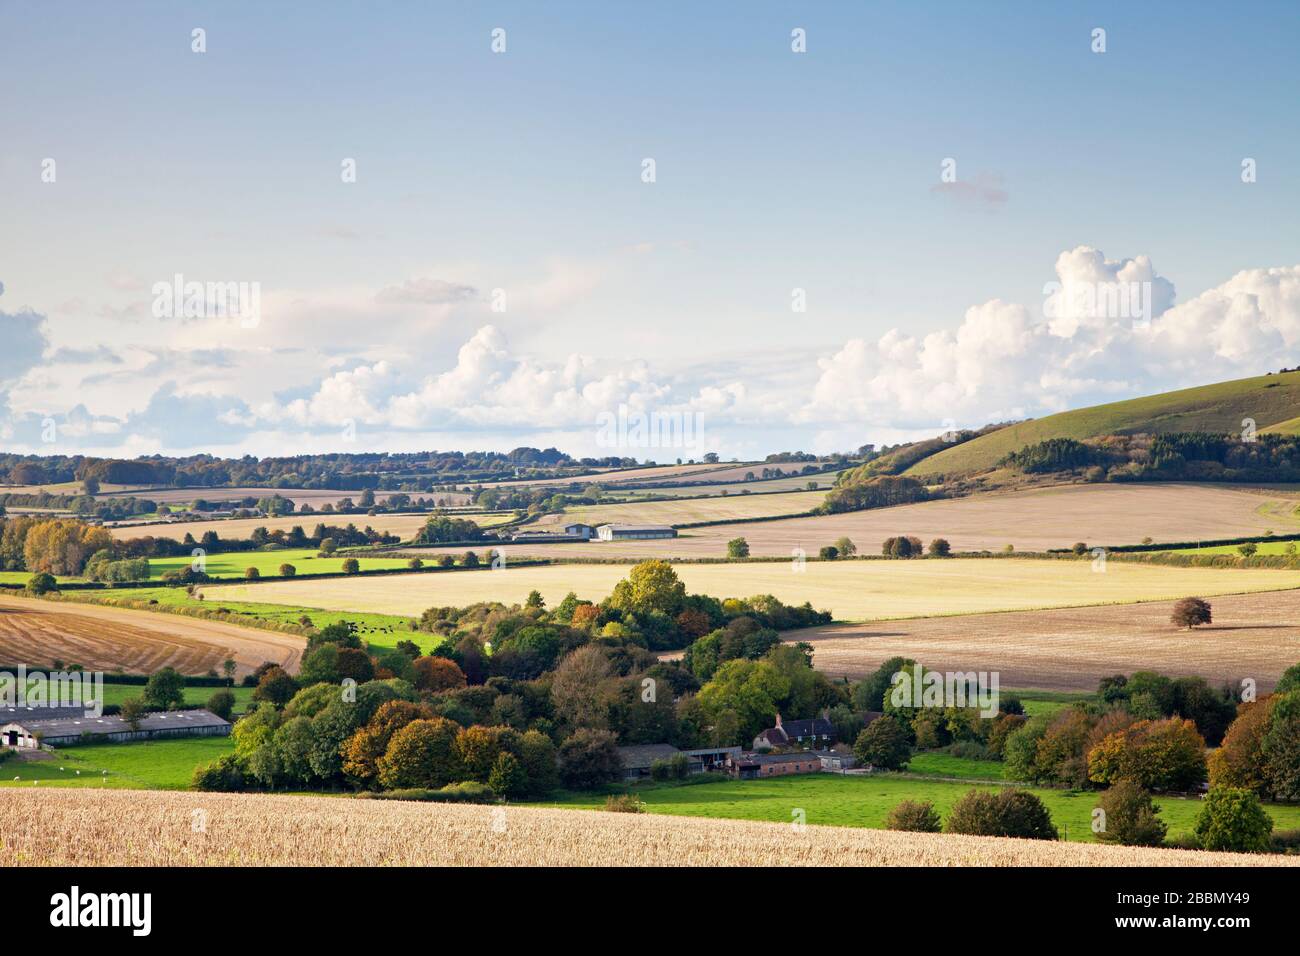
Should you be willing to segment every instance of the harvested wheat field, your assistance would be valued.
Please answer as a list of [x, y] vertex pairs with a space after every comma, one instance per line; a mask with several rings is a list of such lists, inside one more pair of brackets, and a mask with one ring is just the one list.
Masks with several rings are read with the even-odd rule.
[[547, 515], [528, 529], [558, 530], [555, 526], [579, 522], [597, 525], [605, 523], [678, 524], [744, 518], [770, 517], [810, 511], [821, 504], [830, 489], [817, 491], [796, 491], [774, 494], [716, 496], [663, 501], [648, 501], [573, 507], [561, 514]]
[[[684, 564], [674, 566], [689, 592], [737, 598], [769, 593], [793, 605], [811, 602], [815, 608], [831, 611], [838, 620], [854, 621], [1157, 600], [1300, 587], [1300, 571], [1263, 568], [1191, 568], [1110, 561], [1105, 573], [1094, 573], [1089, 560], [961, 558], [948, 560], [809, 561], [798, 574], [789, 562]], [[629, 571], [631, 565], [585, 564], [509, 567], [509, 547], [506, 568], [445, 574], [406, 574], [206, 586], [201, 590], [209, 600], [265, 602], [331, 610], [368, 611], [417, 616], [428, 607], [491, 601], [522, 603], [535, 588], [552, 607], [571, 590], [583, 599], [602, 600]]]
[[921, 834], [729, 820], [518, 807], [493, 807], [288, 796], [70, 790], [0, 791], [0, 865], [117, 866], [271, 865], [310, 866], [733, 866], [737, 865], [928, 866], [1250, 866], [1298, 864], [1300, 858], [1114, 847], [1086, 844]]
[[[162, 522], [113, 527], [109, 529], [115, 539], [122, 540], [147, 536], [180, 540], [190, 533], [196, 540], [209, 531], [214, 531], [224, 540], [247, 538], [255, 528], [280, 529], [288, 530], [295, 526], [302, 526], [308, 533], [319, 523], [341, 526], [353, 524], [360, 528], [368, 526], [380, 531], [397, 535], [404, 539], [411, 539], [427, 522], [429, 514], [409, 514], [343, 515], [313, 514], [271, 518], [248, 518], [216, 519], [208, 521]], [[481, 520], [483, 516], [469, 515], [473, 520]]]
[[940, 671], [998, 671], [1002, 687], [1095, 691], [1100, 677], [1149, 669], [1171, 676], [1201, 676], [1214, 683], [1254, 678], [1261, 693], [1269, 691], [1285, 669], [1300, 662], [1300, 591], [1291, 591], [1221, 596], [1212, 601], [1214, 623], [1188, 631], [1169, 624], [1172, 602], [918, 619], [878, 624], [835, 625], [788, 633], [789, 640], [810, 642], [814, 648], [814, 666], [832, 676], [859, 679], [893, 656], [909, 657]]
[[[946, 537], [955, 551], [1000, 551], [1010, 543], [1020, 552], [1069, 547], [1079, 541], [1100, 546], [1135, 544], [1150, 536], [1155, 542], [1183, 542], [1300, 531], [1295, 498], [1282, 493], [1204, 485], [1143, 483], [1061, 486], [935, 501], [833, 515], [689, 528], [676, 539], [518, 546], [520, 556], [633, 558], [656, 557], [725, 557], [727, 540], [741, 535], [748, 541], [752, 555], [788, 557], [796, 547], [811, 554], [847, 535], [862, 553], [878, 553], [882, 540], [899, 534], [916, 535], [926, 542], [935, 537]], [[651, 520], [638, 517], [634, 506], [628, 512], [635, 522]]]
[[220, 669], [223, 661], [232, 657], [236, 662], [238, 676], [250, 672], [264, 661], [272, 661], [295, 671], [305, 642], [301, 637], [190, 617], [81, 604], [0, 596], [0, 664], [50, 668], [55, 660], [105, 672], [151, 673], [166, 665], [190, 676]]

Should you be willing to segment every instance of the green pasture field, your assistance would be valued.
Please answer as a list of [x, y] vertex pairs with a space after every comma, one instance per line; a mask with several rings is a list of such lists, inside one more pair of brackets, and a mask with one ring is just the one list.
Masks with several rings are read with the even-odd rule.
[[[997, 790], [997, 785], [979, 785], [918, 778], [901, 774], [852, 775], [814, 774], [755, 780], [731, 780], [685, 785], [648, 785], [632, 788], [646, 802], [648, 812], [791, 823], [797, 810], [805, 812], [807, 824], [881, 828], [890, 809], [902, 800], [930, 800], [944, 818], [955, 802], [971, 788]], [[1091, 813], [1097, 802], [1098, 792], [1077, 792], [1029, 788], [1043, 800], [1062, 836], [1074, 841], [1092, 842]], [[1156, 798], [1163, 820], [1168, 826], [1170, 839], [1191, 832], [1202, 804], [1198, 798]], [[1267, 805], [1277, 830], [1300, 828], [1300, 805]], [[571, 793], [544, 805], [593, 809], [604, 807], [605, 795]]]
[[227, 737], [200, 737], [120, 743], [90, 744], [56, 748], [51, 759], [33, 760], [10, 759], [0, 764], [0, 786], [9, 787], [27, 786], [96, 787], [165, 790], [188, 790], [195, 767], [211, 762], [235, 750], [233, 740]]
[[[315, 627], [321, 628], [333, 623], [348, 622], [356, 624], [359, 636], [374, 648], [394, 648], [399, 640], [412, 640], [426, 653], [441, 642], [440, 636], [409, 629], [409, 617], [373, 612], [326, 610], [300, 605], [221, 600], [216, 594], [201, 602], [188, 596], [184, 588], [162, 587], [113, 591], [93, 592], [96, 604], [132, 606], [132, 602], [157, 601], [156, 610], [165, 614], [168, 607], [201, 607], [211, 610], [224, 607], [232, 613], [221, 618], [233, 624], [241, 624], [240, 617], [251, 618], [282, 624], [297, 624], [302, 616], [307, 616]], [[65, 599], [75, 603], [79, 592], [65, 592]]]
[[[213, 694], [221, 690], [228, 690], [232, 692], [236, 700], [235, 709], [236, 713], [246, 712], [250, 708], [253, 688], [239, 686], [229, 687], [185, 686], [183, 694], [184, 704], [204, 706]], [[143, 684], [113, 682], [110, 676], [106, 676], [103, 685], [103, 705], [108, 706], [121, 705], [125, 700], [142, 697], [144, 689]], [[29, 683], [27, 691], [29, 695], [33, 692], [33, 685]]]
[[[326, 558], [317, 557], [318, 549], [304, 548], [267, 551], [235, 552], [208, 554], [205, 559], [205, 572], [211, 577], [221, 579], [243, 579], [248, 568], [255, 567], [262, 576], [278, 576], [281, 564], [292, 564], [298, 574], [325, 573], [342, 573], [344, 560], [350, 556], [345, 552], [339, 552], [335, 556]], [[186, 556], [150, 558], [150, 580], [160, 580], [165, 572], [183, 570], [191, 565], [192, 559]], [[409, 558], [381, 558], [357, 556], [361, 571], [407, 569]]]

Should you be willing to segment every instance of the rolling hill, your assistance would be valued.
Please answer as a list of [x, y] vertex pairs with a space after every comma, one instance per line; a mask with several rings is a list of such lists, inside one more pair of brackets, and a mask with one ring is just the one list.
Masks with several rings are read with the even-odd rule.
[[1008, 426], [935, 454], [916, 463], [904, 473], [914, 477], [942, 474], [956, 475], [993, 469], [1004, 456], [1032, 444], [1054, 438], [1084, 439], [1107, 434], [1155, 433], [1205, 431], [1224, 433], [1240, 432], [1243, 419], [1253, 419], [1259, 432], [1297, 433], [1300, 429], [1300, 371], [1291, 371], [1175, 391], [1065, 412]]

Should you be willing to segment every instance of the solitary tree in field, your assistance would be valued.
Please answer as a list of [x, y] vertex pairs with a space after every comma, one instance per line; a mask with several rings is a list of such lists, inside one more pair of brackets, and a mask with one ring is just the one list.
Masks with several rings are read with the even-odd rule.
[[930, 555], [936, 557], [945, 557], [949, 556], [951, 549], [950, 544], [945, 538], [935, 538], [930, 542], [928, 550]]
[[742, 537], [738, 537], [729, 541], [727, 545], [728, 557], [735, 558], [745, 558], [750, 556], [750, 549], [746, 539]]
[[856, 545], [846, 535], [837, 540], [834, 544], [839, 554], [846, 557], [854, 556], [857, 552]]
[[345, 574], [354, 574], [359, 573], [360, 569], [358, 560], [354, 558], [348, 558], [343, 561], [342, 569]]
[[1212, 623], [1210, 603], [1197, 597], [1189, 597], [1180, 600], [1175, 604], [1171, 617], [1171, 623], [1189, 630], [1198, 625]]
[[1255, 555], [1258, 549], [1255, 543], [1249, 542], [1238, 546], [1237, 550], [1240, 555], [1244, 557], [1249, 557]]
[[233, 658], [228, 658], [222, 662], [222, 669], [223, 675], [228, 682], [233, 683], [233, 679], [236, 671], [236, 662]]

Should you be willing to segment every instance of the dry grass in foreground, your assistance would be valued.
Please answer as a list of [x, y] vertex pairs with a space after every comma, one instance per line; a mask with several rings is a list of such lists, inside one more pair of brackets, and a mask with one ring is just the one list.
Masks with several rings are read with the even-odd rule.
[[12, 790], [0, 794], [0, 866], [35, 865], [89, 866], [132, 865], [456, 866], [461, 865], [582, 866], [875, 865], [970, 866], [1237, 866], [1299, 864], [1300, 858], [1109, 847], [1097, 845], [905, 833], [745, 821], [519, 807], [508, 808], [309, 797], [152, 792]]

